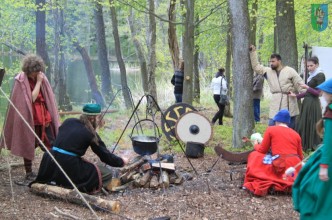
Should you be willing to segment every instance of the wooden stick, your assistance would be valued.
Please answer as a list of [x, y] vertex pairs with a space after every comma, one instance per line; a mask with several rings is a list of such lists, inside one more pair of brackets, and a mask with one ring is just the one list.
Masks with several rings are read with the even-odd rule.
[[[80, 111], [68, 111], [66, 112], [60, 111], [59, 114], [61, 116], [65, 115], [69, 115], [82, 114], [82, 112]], [[105, 111], [107, 112], [103, 111], [102, 110], [101, 114], [106, 113], [111, 113], [118, 112], [118, 110], [111, 109], [109, 110]]]
[[[12, 168], [24, 166], [24, 164], [22, 163], [13, 163], [11, 164], [10, 165], [11, 169]], [[8, 168], [8, 165], [2, 165], [4, 166], [0, 166], [0, 171], [5, 170], [9, 169]]]
[[[65, 200], [74, 203], [82, 205], [85, 205], [81, 199], [74, 190], [62, 188], [62, 187], [47, 185], [45, 184], [35, 183], [31, 185], [31, 189], [30, 190], [34, 193], [51, 197]], [[87, 201], [91, 204], [111, 212], [118, 213], [120, 212], [120, 202], [116, 201], [111, 201], [107, 200], [83, 193], [82, 194]]]
[[145, 156], [143, 157], [140, 158], [140, 159], [133, 163], [119, 169], [122, 174], [127, 173], [125, 172], [131, 171], [139, 167], [145, 162], [146, 158]]
[[78, 220], [79, 218], [68, 213], [61, 211], [59, 208], [55, 207], [54, 207], [56, 211], [57, 212], [61, 215], [66, 217], [72, 219]]

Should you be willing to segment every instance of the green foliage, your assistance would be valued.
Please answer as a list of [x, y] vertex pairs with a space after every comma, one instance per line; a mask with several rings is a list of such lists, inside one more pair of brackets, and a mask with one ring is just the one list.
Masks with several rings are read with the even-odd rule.
[[5, 156], [6, 157], [10, 155], [10, 151], [5, 149], [0, 149], [0, 154], [1, 156]]

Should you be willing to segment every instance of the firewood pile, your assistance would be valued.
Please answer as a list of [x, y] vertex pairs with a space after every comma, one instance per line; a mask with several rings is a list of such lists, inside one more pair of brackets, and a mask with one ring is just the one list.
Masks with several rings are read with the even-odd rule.
[[136, 187], [157, 189], [160, 188], [167, 188], [171, 185], [178, 185], [182, 184], [186, 180], [191, 180], [192, 176], [188, 174], [184, 175], [176, 169], [172, 155], [160, 155], [157, 159], [153, 160], [150, 156], [139, 156], [132, 160], [129, 164], [122, 168], [115, 170], [115, 174], [112, 179], [111, 183], [105, 188], [110, 191], [121, 191], [127, 188], [134, 188]]

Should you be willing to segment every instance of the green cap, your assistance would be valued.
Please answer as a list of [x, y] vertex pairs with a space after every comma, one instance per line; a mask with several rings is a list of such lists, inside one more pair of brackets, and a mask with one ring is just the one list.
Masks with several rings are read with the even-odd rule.
[[97, 115], [101, 113], [101, 106], [99, 104], [89, 103], [87, 105], [86, 103], [83, 107], [83, 114], [90, 115]]

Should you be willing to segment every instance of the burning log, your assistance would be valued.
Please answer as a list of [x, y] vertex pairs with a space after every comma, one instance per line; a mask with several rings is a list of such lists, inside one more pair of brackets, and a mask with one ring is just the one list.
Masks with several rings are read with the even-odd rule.
[[152, 167], [151, 166], [149, 162], [146, 162], [148, 163], [144, 163], [141, 167], [140, 170], [143, 172], [145, 172], [149, 170], [151, 170]]
[[129, 182], [123, 185], [116, 187], [112, 188], [112, 192], [117, 192], [122, 191], [128, 188], [129, 187], [133, 187], [133, 181]]
[[166, 171], [162, 171], [162, 173], [160, 175], [160, 181], [159, 179], [160, 186], [163, 186], [164, 188], [168, 188], [170, 184], [169, 180], [169, 176], [167, 172]]
[[150, 181], [149, 187], [152, 188], [158, 188], [159, 187], [159, 183], [158, 178], [156, 175], [153, 175]]
[[121, 186], [121, 180], [118, 178], [112, 178], [111, 182], [106, 186], [106, 189], [109, 191], [114, 191], [115, 188]]
[[135, 178], [133, 178], [136, 173], [137, 175], [137, 171], [133, 170], [134, 171], [130, 171], [123, 174], [120, 178], [122, 183], [126, 183], [134, 179]]
[[[174, 162], [169, 160], [168, 155], [163, 155], [153, 161], [149, 156], [139, 156], [134, 159], [130, 164], [122, 168], [118, 169], [120, 175], [116, 175], [121, 182], [121, 184], [127, 185], [128, 184], [135, 187], [151, 188], [155, 189], [160, 187], [167, 188], [172, 184], [182, 184], [186, 179], [181, 173], [176, 171]], [[120, 191], [126, 189], [128, 186], [125, 187], [119, 186], [119, 182], [112, 183], [107, 189], [111, 191]]]
[[[61, 187], [43, 184], [35, 183], [31, 185], [31, 189], [30, 190], [34, 193], [47, 196], [54, 198], [62, 199], [74, 203], [82, 205], [86, 205], [85, 204], [78, 195], [76, 191], [72, 189], [66, 189]], [[119, 213], [120, 211], [120, 202], [116, 201], [111, 201], [107, 200], [83, 193], [82, 194], [84, 197], [92, 206], [99, 207], [108, 211], [114, 212], [115, 213]]]
[[135, 162], [132, 163], [126, 166], [119, 169], [122, 174], [123, 174], [130, 171], [137, 169], [137, 167], [139, 167], [143, 164], [144, 164], [147, 159], [145, 156], [143, 157], [142, 157]]
[[175, 173], [177, 177], [177, 179], [175, 179], [174, 184], [179, 185], [183, 183], [184, 182], [184, 178], [182, 174], [180, 172], [176, 171], [175, 172]]
[[175, 180], [178, 178], [176, 174], [175, 173], [171, 173], [169, 176], [170, 185], [171, 184], [175, 184]]
[[151, 172], [147, 172], [140, 178], [139, 182], [138, 182], [141, 187], [145, 186], [151, 178]]

